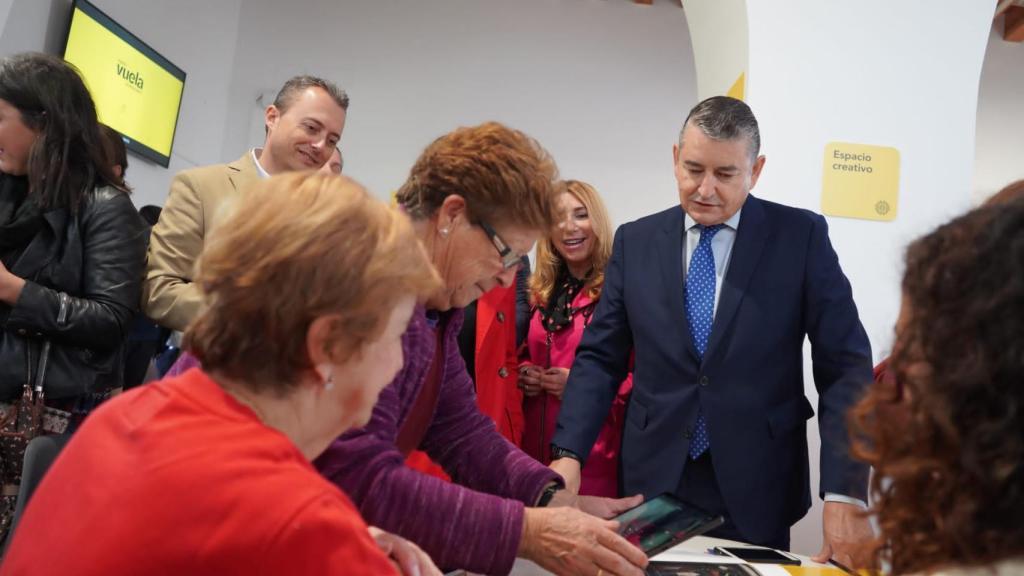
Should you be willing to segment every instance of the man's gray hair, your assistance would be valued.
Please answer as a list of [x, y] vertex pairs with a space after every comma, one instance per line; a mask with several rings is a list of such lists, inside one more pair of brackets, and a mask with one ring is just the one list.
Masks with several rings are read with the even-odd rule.
[[343, 110], [347, 111], [349, 104], [349, 97], [345, 91], [339, 88], [332, 82], [310, 75], [301, 75], [290, 78], [282, 87], [275, 98], [273, 104], [283, 115], [299, 94], [308, 88], [315, 87], [323, 89]]
[[696, 105], [690, 112], [679, 134], [679, 148], [683, 147], [683, 137], [686, 127], [690, 125], [696, 126], [708, 137], [715, 140], [732, 140], [744, 136], [748, 141], [752, 159], [756, 159], [759, 153], [760, 145], [760, 139], [758, 123], [750, 107], [741, 100], [726, 96], [715, 96], [704, 100]]

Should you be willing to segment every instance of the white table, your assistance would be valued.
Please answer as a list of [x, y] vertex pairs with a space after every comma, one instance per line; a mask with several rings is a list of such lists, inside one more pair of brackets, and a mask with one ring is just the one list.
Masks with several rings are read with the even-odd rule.
[[[744, 547], [750, 545], [733, 541], [707, 537], [696, 537], [680, 544], [675, 547], [656, 556], [651, 560], [710, 562], [722, 564], [743, 563], [741, 560], [725, 556], [710, 554], [709, 550], [716, 546]], [[517, 559], [511, 572], [511, 576], [551, 576], [549, 572], [530, 561], [522, 559]], [[766, 564], [755, 564], [755, 569], [763, 576], [791, 576], [782, 566]], [[803, 562], [802, 566], [806, 568], [814, 567], [835, 569], [834, 567], [814, 562], [805, 556], [794, 554]]]

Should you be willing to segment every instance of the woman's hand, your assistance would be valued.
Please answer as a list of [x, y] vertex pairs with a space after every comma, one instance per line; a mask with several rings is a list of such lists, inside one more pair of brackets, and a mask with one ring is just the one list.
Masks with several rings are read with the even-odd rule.
[[611, 519], [643, 503], [643, 496], [639, 494], [624, 498], [612, 498], [593, 496], [579, 496], [568, 490], [563, 489], [555, 492], [547, 507], [569, 506], [577, 508], [586, 513], [599, 518]]
[[16, 303], [25, 284], [25, 280], [13, 274], [0, 261], [0, 301], [12, 306]]
[[383, 552], [389, 557], [404, 576], [442, 576], [442, 574], [427, 554], [420, 549], [417, 545], [401, 537], [371, 526], [369, 532]]
[[520, 542], [519, 555], [558, 575], [575, 575], [642, 576], [648, 561], [645, 553], [615, 532], [618, 522], [599, 519], [572, 507], [525, 508], [522, 538]]
[[518, 372], [518, 386], [523, 392], [525, 396], [530, 397], [536, 396], [543, 390], [541, 381], [542, 369], [538, 366], [531, 364], [525, 363], [520, 365]]
[[561, 400], [569, 373], [569, 369], [555, 367], [547, 369], [543, 372], [540, 378], [540, 384], [543, 390]]
[[611, 498], [592, 496], [577, 496], [576, 507], [585, 512], [600, 518], [609, 519], [613, 518], [643, 503], [643, 495], [634, 495], [634, 496], [623, 498]]

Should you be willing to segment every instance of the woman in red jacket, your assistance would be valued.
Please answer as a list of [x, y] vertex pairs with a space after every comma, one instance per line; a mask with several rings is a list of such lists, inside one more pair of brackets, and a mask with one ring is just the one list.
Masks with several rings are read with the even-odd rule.
[[[530, 283], [532, 301], [535, 307], [527, 338], [527, 346], [519, 371], [519, 385], [526, 397], [524, 407], [526, 422], [522, 447], [526, 452], [545, 464], [550, 463], [550, 443], [559, 411], [562, 395], [576, 349], [600, 296], [605, 268], [611, 253], [612, 231], [605, 207], [597, 191], [591, 185], [568, 179], [560, 196], [560, 206], [564, 213], [561, 221], [551, 232], [549, 239], [537, 245], [537, 269]], [[618, 461], [625, 407], [632, 384], [631, 374], [623, 382], [603, 428], [583, 470], [580, 494], [613, 497], [618, 495]]]

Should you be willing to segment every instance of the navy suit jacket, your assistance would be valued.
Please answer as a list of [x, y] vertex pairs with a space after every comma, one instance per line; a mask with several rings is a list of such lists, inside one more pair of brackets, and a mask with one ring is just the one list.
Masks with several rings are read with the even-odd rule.
[[866, 499], [868, 468], [849, 457], [845, 415], [872, 378], [870, 345], [854, 304], [850, 287], [829, 240], [826, 221], [819, 214], [749, 197], [744, 204], [704, 360], [699, 360], [690, 334], [684, 307], [683, 240], [684, 211], [678, 206], [621, 226], [616, 233], [603, 291], [593, 318], [582, 339], [567, 384], [553, 443], [581, 455], [589, 454], [628, 366], [630, 352], [635, 350], [634, 384], [623, 433], [621, 476], [625, 494], [643, 493], [646, 498], [677, 490], [686, 463], [690, 437], [699, 407], [703, 406], [710, 436], [712, 460], [721, 493], [734, 523], [745, 536], [756, 541], [773, 538], [805, 515], [810, 503], [806, 422], [815, 412], [804, 394], [802, 355], [805, 335], [810, 338], [822, 441], [820, 491]]

